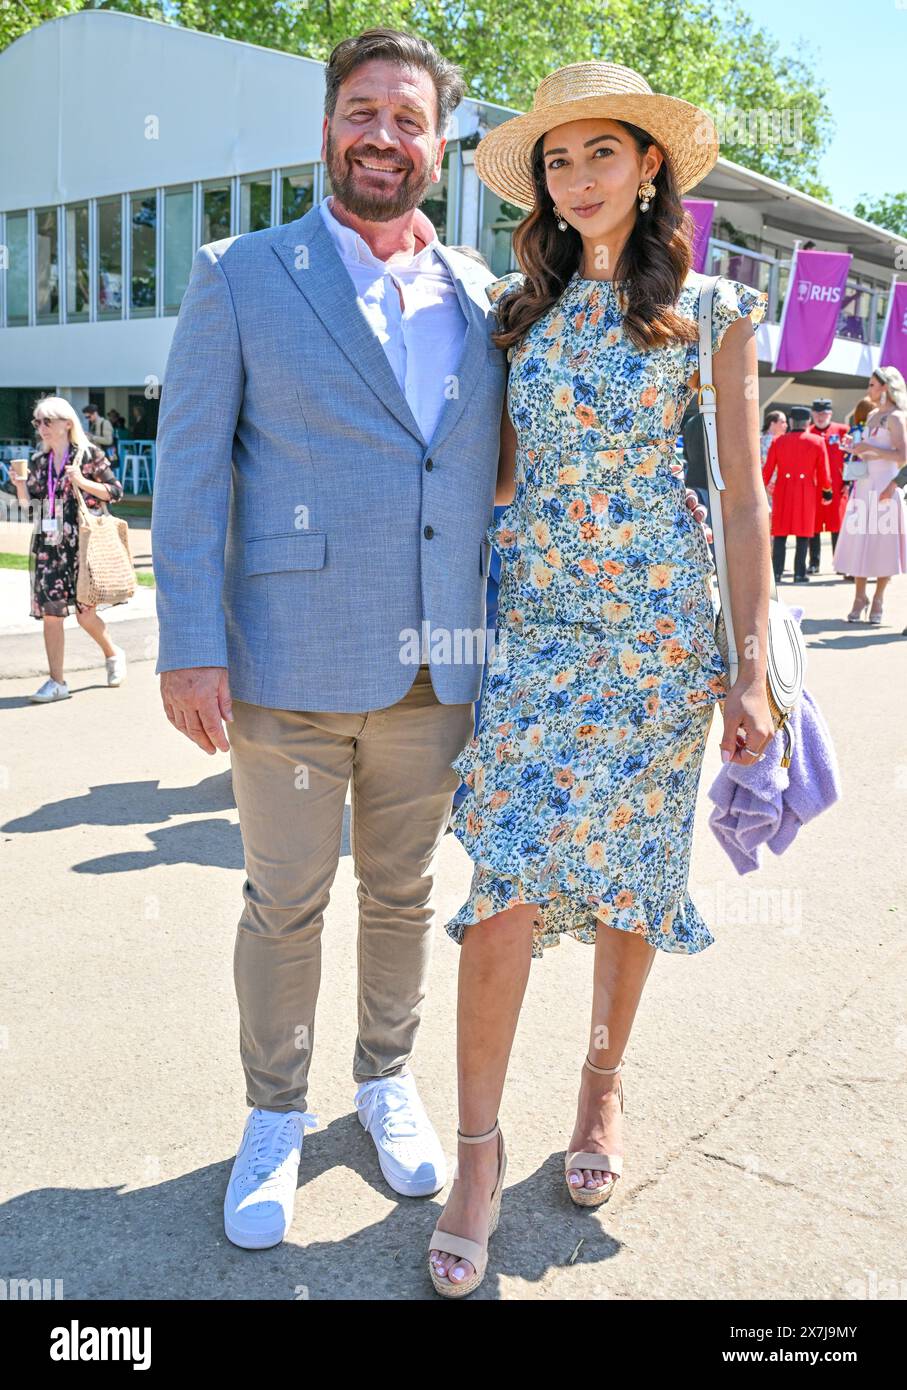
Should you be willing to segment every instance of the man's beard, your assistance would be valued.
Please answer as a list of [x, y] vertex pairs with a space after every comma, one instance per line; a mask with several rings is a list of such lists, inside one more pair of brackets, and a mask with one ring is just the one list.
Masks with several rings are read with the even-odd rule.
[[387, 192], [364, 190], [357, 181], [356, 172], [349, 159], [351, 153], [370, 162], [397, 167], [405, 162], [402, 157], [392, 156], [366, 145], [344, 153], [338, 153], [329, 129], [326, 146], [326, 160], [332, 191], [343, 206], [356, 216], [370, 222], [385, 222], [401, 217], [415, 208], [421, 203], [431, 183], [431, 168], [427, 165], [420, 175], [411, 167], [392, 193]]

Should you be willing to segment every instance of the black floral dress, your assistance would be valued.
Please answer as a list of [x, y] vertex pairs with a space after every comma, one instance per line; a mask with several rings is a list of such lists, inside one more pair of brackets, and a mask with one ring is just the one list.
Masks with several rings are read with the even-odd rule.
[[[78, 569], [78, 503], [72, 486], [65, 473], [55, 485], [55, 511], [62, 509], [62, 529], [59, 543], [48, 542], [43, 534], [41, 515], [37, 519], [29, 560], [31, 583], [31, 615], [39, 620], [45, 615], [65, 617], [73, 610], [83, 611], [85, 607], [76, 600]], [[105, 485], [110, 491], [110, 501], [118, 501], [123, 495], [123, 486], [115, 477], [107, 457], [100, 448], [91, 444], [89, 457], [83, 457], [81, 471], [86, 480]], [[43, 502], [48, 496], [49, 453], [38, 451], [31, 457], [27, 479], [28, 493], [33, 500]], [[101, 513], [106, 509], [103, 500], [84, 492], [83, 498], [90, 511]], [[73, 461], [76, 449], [70, 444], [64, 467]]]

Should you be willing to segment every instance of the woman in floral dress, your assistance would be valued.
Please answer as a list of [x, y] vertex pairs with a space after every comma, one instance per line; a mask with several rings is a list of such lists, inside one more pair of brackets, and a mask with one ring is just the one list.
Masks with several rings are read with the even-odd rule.
[[592, 1017], [565, 1177], [573, 1201], [592, 1206], [609, 1197], [622, 1164], [622, 1089], [618, 1074], [642, 989], [657, 952], [691, 956], [714, 939], [686, 891], [695, 803], [704, 747], [716, 704], [723, 708], [722, 757], [752, 763], [774, 732], [765, 692], [765, 639], [769, 586], [768, 510], [760, 470], [757, 373], [753, 327], [763, 315], [766, 296], [730, 279], [719, 280], [711, 321], [734, 630], [747, 636], [735, 686], [725, 689], [726, 667], [715, 640], [709, 545], [684, 502], [684, 484], [671, 466], [679, 424], [698, 384], [698, 300], [702, 277], [690, 273], [689, 227], [679, 195], [707, 173], [718, 153], [708, 116], [683, 101], [654, 94], [638, 73], [602, 62], [561, 68], [540, 84], [532, 112], [497, 127], [475, 151], [478, 174], [500, 197], [532, 209], [514, 237], [522, 268], [488, 285], [511, 368], [497, 502], [510, 504], [488, 534], [501, 553], [497, 646], [490, 665], [478, 732], [453, 764], [470, 791], [453, 816], [452, 828], [475, 862], [469, 897], [445, 928], [461, 946], [458, 1033], [460, 1144], [457, 1180], [431, 1242], [430, 1273], [437, 1291], [457, 1297], [481, 1282], [506, 1162], [496, 1118], [530, 962], [566, 934], [595, 947]]
[[126, 674], [125, 651], [111, 641], [108, 631], [95, 606], [81, 605], [76, 598], [79, 556], [79, 513], [75, 488], [80, 489], [88, 510], [101, 512], [106, 504], [123, 496], [123, 487], [114, 474], [104, 451], [87, 439], [81, 421], [70, 403], [61, 397], [44, 397], [35, 404], [33, 423], [41, 438], [41, 447], [32, 455], [26, 477], [15, 481], [20, 504], [40, 503], [29, 560], [31, 580], [31, 615], [42, 622], [50, 677], [30, 698], [43, 704], [71, 696], [63, 671], [65, 635], [62, 621], [74, 608], [80, 626], [94, 639], [104, 653], [108, 685], [119, 686]]

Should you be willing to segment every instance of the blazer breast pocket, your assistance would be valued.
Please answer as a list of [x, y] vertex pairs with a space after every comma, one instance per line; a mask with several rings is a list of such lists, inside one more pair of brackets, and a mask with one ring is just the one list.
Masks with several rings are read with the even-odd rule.
[[322, 569], [325, 563], [326, 533], [300, 530], [287, 533], [251, 538], [245, 541], [243, 570], [244, 576], [285, 571]]

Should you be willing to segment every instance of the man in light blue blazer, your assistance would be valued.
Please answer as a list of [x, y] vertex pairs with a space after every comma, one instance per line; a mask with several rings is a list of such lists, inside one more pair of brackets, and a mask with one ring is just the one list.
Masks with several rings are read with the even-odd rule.
[[340, 854], [346, 791], [352, 781], [352, 851], [359, 896], [358, 1031], [354, 1055], [355, 1105], [389, 1184], [404, 1196], [434, 1194], [446, 1181], [444, 1157], [408, 1070], [424, 997], [432, 927], [432, 867], [459, 779], [449, 766], [470, 737], [488, 641], [484, 607], [507, 361], [490, 340], [496, 324], [484, 287], [494, 277], [483, 265], [442, 247], [418, 204], [440, 176], [448, 118], [466, 90], [458, 70], [421, 39], [375, 29], [337, 45], [326, 70], [324, 149], [334, 197], [290, 224], [205, 245], [197, 253], [176, 326], [162, 393], [152, 531], [159, 623], [162, 702], [170, 722], [207, 752], [230, 751], [247, 873], [233, 959], [249, 1115], [223, 1206], [227, 1236], [242, 1247], [266, 1247], [282, 1240], [291, 1221], [304, 1131], [324, 914]]

